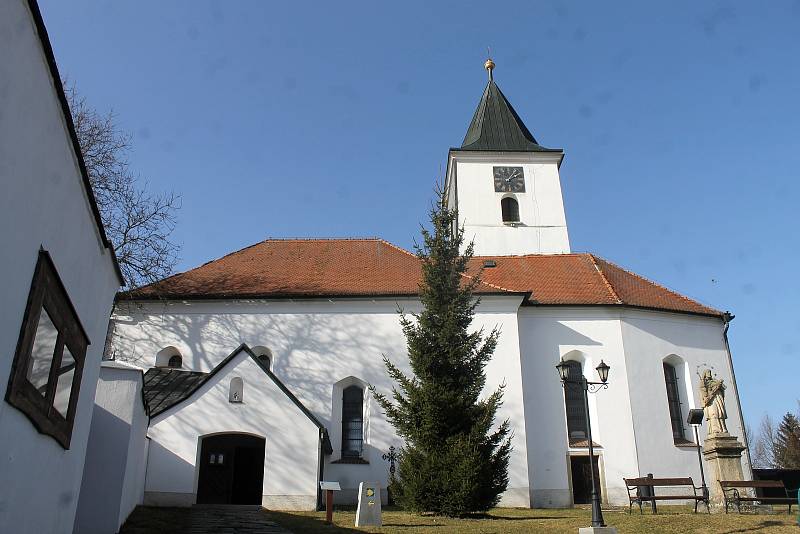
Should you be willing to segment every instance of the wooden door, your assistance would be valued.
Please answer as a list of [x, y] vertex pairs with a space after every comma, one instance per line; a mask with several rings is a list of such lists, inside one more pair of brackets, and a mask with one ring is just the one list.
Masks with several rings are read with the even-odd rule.
[[262, 500], [265, 442], [263, 438], [241, 434], [223, 434], [202, 438], [198, 481], [197, 504], [261, 504]]
[[[589, 460], [589, 456], [570, 456], [571, 465], [572, 481], [573, 504], [589, 504], [591, 501], [591, 474]], [[599, 481], [598, 456], [594, 455], [594, 463], [595, 481], [599, 489]]]

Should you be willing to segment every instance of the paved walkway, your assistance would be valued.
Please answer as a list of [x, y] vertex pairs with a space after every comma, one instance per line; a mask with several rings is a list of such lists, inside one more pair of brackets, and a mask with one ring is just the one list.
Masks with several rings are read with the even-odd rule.
[[277, 525], [260, 507], [248, 506], [194, 506], [190, 508], [168, 508], [139, 506], [133, 512], [121, 529], [120, 534], [160, 534], [164, 533], [177, 534], [292, 534], [288, 530]]

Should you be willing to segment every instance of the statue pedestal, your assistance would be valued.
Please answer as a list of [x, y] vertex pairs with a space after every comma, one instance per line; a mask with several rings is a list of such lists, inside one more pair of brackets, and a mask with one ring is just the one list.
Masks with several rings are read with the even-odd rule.
[[736, 437], [725, 433], [708, 436], [704, 443], [703, 455], [709, 468], [706, 478], [706, 483], [709, 489], [712, 510], [724, 508], [723, 493], [718, 480], [744, 480], [741, 462], [742, 451], [746, 448]]

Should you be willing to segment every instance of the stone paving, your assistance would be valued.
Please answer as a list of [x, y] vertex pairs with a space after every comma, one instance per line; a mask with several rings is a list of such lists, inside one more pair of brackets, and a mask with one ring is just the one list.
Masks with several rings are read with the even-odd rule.
[[138, 506], [120, 530], [120, 534], [160, 534], [164, 533], [177, 534], [291, 534], [291, 532], [271, 521], [264, 510], [256, 506], [194, 506], [190, 508], [169, 508]]

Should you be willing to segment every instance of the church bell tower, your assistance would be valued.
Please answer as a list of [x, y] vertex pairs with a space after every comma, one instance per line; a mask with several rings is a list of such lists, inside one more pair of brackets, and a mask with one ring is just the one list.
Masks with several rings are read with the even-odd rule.
[[445, 186], [448, 206], [458, 208], [459, 224], [464, 226], [467, 241], [474, 239], [476, 255], [500, 256], [509, 255], [569, 253], [570, 248], [561, 190], [559, 168], [564, 156], [563, 150], [546, 148], [539, 144], [522, 121], [493, 79], [494, 62], [490, 58], [485, 64], [489, 80], [460, 148], [452, 148], [449, 153]]

